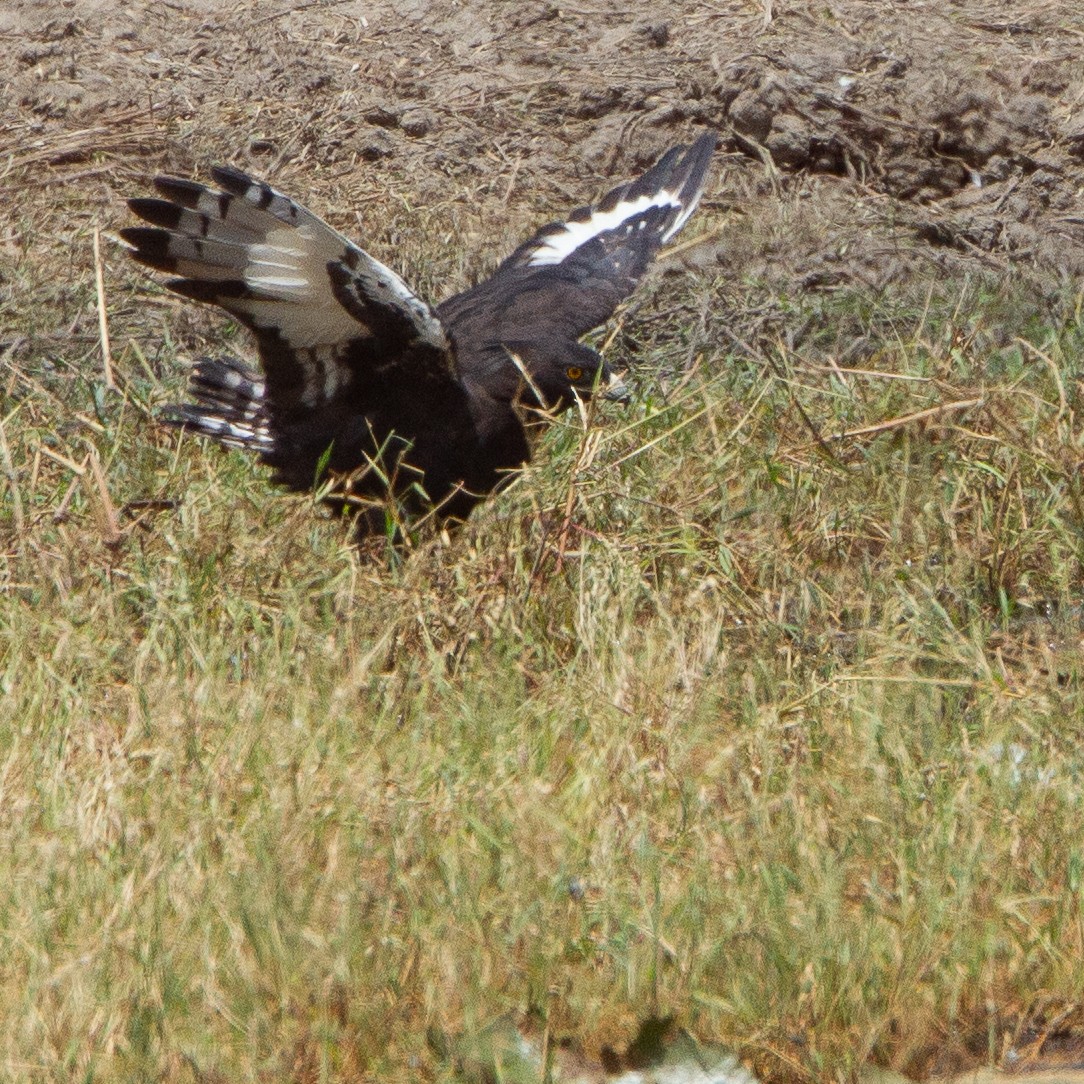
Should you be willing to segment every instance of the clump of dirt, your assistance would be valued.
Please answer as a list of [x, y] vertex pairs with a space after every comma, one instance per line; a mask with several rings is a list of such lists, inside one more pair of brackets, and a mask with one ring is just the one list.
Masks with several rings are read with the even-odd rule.
[[1064, 10], [1035, 8], [1009, 24], [985, 18], [977, 5], [958, 5], [939, 15], [914, 16], [903, 5], [863, 12], [855, 8], [846, 36], [812, 32], [799, 51], [781, 48], [734, 61], [723, 70], [721, 95], [736, 146], [788, 173], [826, 173], [849, 178], [868, 191], [890, 196], [897, 222], [910, 227], [914, 238], [929, 245], [949, 247], [990, 267], [1025, 261], [1076, 274], [1084, 267], [1084, 221], [1072, 213], [1080, 188], [1079, 102], [1084, 90], [1069, 41], [1080, 41], [1080, 27], [1067, 27]]

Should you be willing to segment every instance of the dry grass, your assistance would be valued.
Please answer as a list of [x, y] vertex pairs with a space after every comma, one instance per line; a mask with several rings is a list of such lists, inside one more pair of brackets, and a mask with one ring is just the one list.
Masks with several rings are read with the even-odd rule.
[[[700, 1038], [729, 1043], [772, 1079], [838, 1079], [869, 1058], [908, 1072], [999, 1056], [1018, 1031], [1081, 997], [1080, 617], [1079, 316], [1072, 300], [1024, 313], [1010, 288], [979, 284], [920, 297], [837, 294], [736, 315], [722, 306], [735, 287], [702, 275], [661, 280], [612, 348], [640, 361], [637, 404], [585, 430], [575, 416], [548, 436], [536, 467], [452, 539], [423, 538], [409, 560], [347, 550], [342, 526], [321, 519], [308, 501], [277, 495], [248, 461], [155, 429], [147, 412], [182, 383], [173, 342], [145, 358], [149, 325], [196, 338], [205, 321], [173, 309], [136, 311], [127, 295], [110, 298], [117, 393], [104, 389], [88, 225], [80, 235], [86, 273], [62, 285], [27, 258], [15, 282], [57, 292], [57, 303], [31, 310], [17, 289], [4, 302], [21, 338], [9, 352], [3, 432], [3, 699], [0, 703], [0, 995], [5, 1073], [20, 1080], [446, 1079], [452, 1068], [426, 1034], [473, 1035], [506, 1018], [594, 1052], [627, 1044], [643, 1016], [673, 1014]], [[869, 342], [861, 363], [838, 361], [837, 341]], [[46, 323], [61, 308], [76, 330], [61, 340]], [[808, 331], [789, 346], [771, 330], [782, 322]], [[107, 282], [128, 273], [107, 253]]]

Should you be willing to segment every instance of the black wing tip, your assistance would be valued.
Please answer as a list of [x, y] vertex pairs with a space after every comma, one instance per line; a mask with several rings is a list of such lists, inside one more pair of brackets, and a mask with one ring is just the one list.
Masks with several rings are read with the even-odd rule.
[[713, 153], [718, 146], [719, 138], [719, 133], [714, 129], [709, 128], [703, 130], [699, 136], [688, 146], [688, 150], [696, 152], [697, 154], [706, 153]]
[[186, 425], [188, 420], [188, 411], [192, 409], [189, 404], [171, 403], [163, 406], [155, 412], [155, 419], [162, 424], [173, 427], [182, 427]]
[[173, 203], [191, 209], [196, 207], [200, 198], [209, 191], [206, 186], [193, 180], [167, 175], [159, 175], [152, 178], [155, 189]]
[[693, 163], [699, 164], [703, 161], [709, 160], [714, 153], [719, 143], [719, 133], [713, 129], [704, 129], [692, 142], [675, 144], [666, 150], [655, 163], [656, 167], [665, 163], [675, 173], [683, 171]]
[[711, 159], [718, 145], [719, 139], [718, 133], [712, 129], [707, 129], [699, 137], [686, 147], [679, 148], [684, 152], [681, 163], [682, 170], [687, 172], [686, 181], [699, 178], [705, 175]]
[[168, 253], [171, 235], [165, 230], [150, 226], [124, 227], [117, 232], [120, 237], [129, 247], [129, 255], [133, 260], [157, 270], [172, 271], [176, 266], [176, 259]]
[[683, 193], [691, 189], [695, 190], [701, 188], [712, 158], [718, 145], [719, 137], [716, 131], [710, 129], [703, 132], [689, 145], [681, 148], [683, 152], [680, 162], [674, 171], [675, 177], [680, 178], [679, 187]]
[[216, 182], [221, 184], [230, 183], [236, 183], [243, 179], [250, 180], [247, 174], [234, 166], [226, 164], [218, 164], [210, 167], [210, 175]]
[[661, 154], [649, 171], [668, 176], [674, 169], [675, 165], [687, 149], [687, 144], [677, 144], [670, 147]]
[[695, 190], [704, 176], [718, 143], [718, 133], [708, 128], [689, 144], [676, 144], [663, 153], [655, 164], [631, 186], [630, 195], [637, 195], [652, 188], [660, 189], [674, 187], [682, 194], [691, 188]]
[[232, 355], [202, 355], [194, 360], [191, 381], [198, 380], [215, 383], [225, 383], [231, 379], [231, 373], [250, 383], [256, 383], [263, 379], [259, 371]]
[[222, 187], [227, 193], [238, 196], [244, 196], [252, 187], [261, 188], [266, 187], [264, 183], [235, 167], [227, 165], [217, 165], [210, 168], [210, 174], [214, 181]]
[[127, 200], [127, 205], [130, 211], [138, 217], [154, 226], [174, 229], [180, 223], [183, 208], [173, 201], [152, 197], [135, 197]]
[[[136, 248], [146, 248], [150, 249], [156, 246], [158, 238], [168, 239], [168, 232], [152, 226], [136, 226], [132, 227], [122, 227], [117, 234], [127, 243]], [[132, 200], [130, 204], [137, 201]]]
[[654, 194], [665, 189], [672, 190], [684, 202], [699, 190], [718, 141], [718, 133], [708, 128], [690, 143], [675, 144], [664, 151], [652, 165], [639, 176], [607, 191], [594, 207], [587, 210], [610, 211], [623, 201]]
[[[204, 183], [186, 178], [163, 174], [153, 177], [153, 186], [170, 201], [190, 209], [195, 208], [200, 198], [208, 194], [218, 194]], [[213, 180], [226, 192], [233, 195], [244, 195], [249, 188], [262, 186], [262, 182], [239, 169], [228, 165], [211, 166], [210, 173]]]

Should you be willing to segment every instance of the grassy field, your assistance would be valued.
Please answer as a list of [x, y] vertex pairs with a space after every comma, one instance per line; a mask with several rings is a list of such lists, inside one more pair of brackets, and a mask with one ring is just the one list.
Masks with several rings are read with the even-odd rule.
[[[846, 291], [781, 300], [701, 273], [657, 279], [610, 349], [633, 361], [634, 405], [569, 418], [545, 438], [535, 467], [449, 539], [422, 532], [406, 561], [378, 546], [357, 554], [310, 500], [280, 495], [250, 461], [155, 427], [150, 410], [180, 393], [185, 375], [171, 340], [151, 356], [145, 313], [117, 312], [113, 346], [119, 391], [105, 388], [97, 334], [66, 340], [5, 373], [0, 631], [0, 1077], [16, 1081], [452, 1080], [445, 1044], [510, 1021], [551, 1048], [565, 1038], [588, 1058], [630, 1042], [643, 1018], [670, 1015], [700, 1040], [726, 1043], [770, 1080], [842, 1080], [867, 1060], [912, 1074], [993, 1060], [1084, 997], [1084, 833], [1081, 677], [1080, 303], [1071, 291], [1033, 305], [1006, 278], [868, 296]], [[83, 313], [95, 310], [94, 281], [24, 283]], [[49, 332], [8, 295], [6, 317], [47, 345]], [[172, 306], [154, 325], [192, 327]], [[495, 1053], [487, 1079], [506, 1079]]]

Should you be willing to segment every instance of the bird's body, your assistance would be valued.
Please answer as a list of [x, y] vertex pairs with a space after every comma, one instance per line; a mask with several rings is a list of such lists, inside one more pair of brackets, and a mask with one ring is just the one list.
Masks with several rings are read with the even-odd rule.
[[482, 282], [431, 309], [399, 277], [294, 201], [231, 167], [211, 171], [222, 192], [177, 178], [156, 178], [162, 198], [129, 200], [132, 211], [152, 225], [120, 231], [138, 261], [176, 275], [166, 285], [182, 295], [217, 304], [251, 329], [258, 344], [261, 374], [230, 357], [198, 361], [191, 385], [194, 402], [168, 408], [163, 418], [233, 446], [256, 452], [274, 470], [276, 481], [300, 491], [319, 485], [327, 471], [341, 481], [331, 502], [369, 502], [369, 511], [358, 516], [359, 534], [384, 529], [382, 505], [389, 492], [416, 510], [431, 504], [443, 518], [459, 520], [530, 458], [527, 412], [563, 408], [579, 396], [623, 394], [608, 365], [579, 338], [606, 321], [639, 280], [661, 245], [680, 229], [699, 201], [715, 141], [707, 132], [688, 147], [674, 147], [640, 178], [611, 190], [602, 200], [538, 231]]

